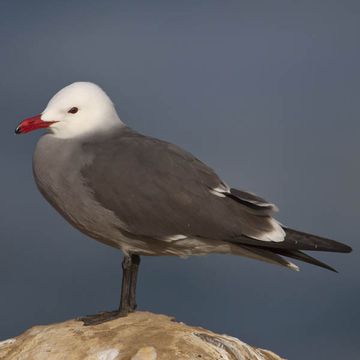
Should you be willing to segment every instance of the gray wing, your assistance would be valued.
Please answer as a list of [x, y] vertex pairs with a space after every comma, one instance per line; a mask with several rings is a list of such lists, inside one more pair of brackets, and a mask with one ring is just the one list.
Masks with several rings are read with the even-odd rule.
[[93, 161], [81, 170], [87, 184], [100, 204], [114, 213], [126, 227], [126, 231], [133, 236], [142, 236], [162, 240], [166, 238], [182, 235], [191, 238], [199, 238], [224, 241], [234, 245], [257, 258], [293, 268], [292, 264], [283, 259], [279, 255], [293, 258], [332, 270], [329, 266], [303, 253], [298, 250], [318, 250], [340, 252], [350, 252], [351, 248], [342, 243], [287, 228], [282, 228], [271, 215], [277, 210], [274, 205], [255, 195], [235, 189], [228, 188], [215, 173], [214, 171], [189, 153], [169, 143], [157, 139], [146, 137], [127, 128], [123, 128], [121, 132], [106, 138], [84, 144], [84, 150], [90, 153]]
[[114, 212], [130, 233], [160, 239], [176, 235], [224, 240], [239, 239], [242, 234], [250, 238], [272, 240], [263, 235], [274, 233], [274, 221], [271, 216], [275, 206], [253, 195], [232, 189], [228, 189], [214, 171], [189, 153], [169, 143], [156, 139], [147, 137], [126, 128], [120, 132], [109, 138], [87, 143], [83, 148], [94, 156], [92, 163], [83, 168], [82, 173], [98, 202], [104, 207]]

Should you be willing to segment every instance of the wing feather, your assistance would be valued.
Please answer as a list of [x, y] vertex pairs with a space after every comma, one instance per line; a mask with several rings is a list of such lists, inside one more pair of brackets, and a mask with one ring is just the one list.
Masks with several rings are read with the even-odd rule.
[[137, 235], [142, 235], [159, 239], [176, 234], [213, 239], [233, 239], [245, 235], [256, 239], [281, 241], [281, 231], [272, 217], [263, 213], [273, 206], [265, 206], [265, 202], [255, 199], [234, 190], [237, 200], [229, 196], [221, 197], [212, 194], [210, 190], [216, 188], [223, 183], [213, 170], [189, 153], [167, 142], [144, 136], [126, 127], [121, 132], [105, 140], [101, 138], [83, 145], [84, 150], [89, 152], [94, 159], [82, 169], [82, 176], [97, 202], [114, 213], [126, 227], [127, 231]]
[[[253, 194], [227, 187], [212, 169], [189, 153], [176, 146], [164, 141], [144, 136], [124, 126], [122, 131], [107, 137], [105, 142], [101, 137], [82, 146], [93, 159], [82, 168], [82, 175], [86, 184], [97, 202], [105, 208], [112, 211], [120, 220], [130, 235], [158, 239], [163, 239], [178, 234], [191, 238], [197, 238], [219, 240], [239, 245], [261, 248], [261, 252], [268, 250], [274, 253], [285, 254], [283, 250], [289, 250], [288, 255], [303, 257], [294, 250], [316, 250], [342, 252], [350, 252], [351, 248], [338, 242], [287, 228], [282, 228], [271, 215], [277, 210], [276, 206]], [[220, 192], [226, 196], [216, 196], [211, 190]], [[311, 259], [302, 257], [303, 262]]]

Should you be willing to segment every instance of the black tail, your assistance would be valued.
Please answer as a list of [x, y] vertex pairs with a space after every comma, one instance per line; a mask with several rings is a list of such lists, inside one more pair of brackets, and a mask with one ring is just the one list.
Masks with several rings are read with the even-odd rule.
[[352, 251], [351, 247], [339, 242], [314, 235], [283, 227], [286, 233], [284, 241], [278, 242], [257, 240], [243, 235], [239, 238], [233, 239], [230, 242], [234, 243], [254, 246], [266, 249], [275, 249], [298, 250], [321, 251], [335, 252], [344, 253], [348, 253]]
[[271, 253], [292, 258], [334, 271], [336, 272], [336, 270], [324, 263], [302, 252], [301, 250], [334, 252], [343, 253], [348, 253], [352, 251], [351, 247], [342, 243], [333, 240], [287, 228], [284, 227], [286, 234], [284, 241], [280, 242], [270, 242], [257, 240], [244, 236], [230, 242], [240, 245], [245, 245], [251, 248], [261, 249]]
[[326, 264], [298, 250], [293, 250], [277, 249], [276, 252], [277, 254], [288, 257], [308, 263], [317, 266], [327, 269], [334, 272], [337, 272], [337, 270]]
[[283, 227], [286, 233], [285, 241], [282, 243], [289, 246], [288, 248], [299, 250], [324, 251], [333, 252], [348, 253], [352, 251], [352, 248], [345, 244], [318, 236]]

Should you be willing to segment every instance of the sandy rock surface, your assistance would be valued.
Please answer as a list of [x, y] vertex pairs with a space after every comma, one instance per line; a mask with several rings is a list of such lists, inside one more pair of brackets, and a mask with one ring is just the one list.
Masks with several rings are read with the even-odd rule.
[[83, 326], [82, 322], [74, 320], [67, 321], [62, 323], [33, 327], [14, 339], [10, 339], [0, 342], [0, 359], [13, 360], [75, 360], [79, 359], [90, 360], [218, 360], [283, 360], [279, 356], [269, 351], [256, 348], [230, 336], [216, 334], [208, 330], [179, 323], [167, 316], [154, 314], [146, 312], [136, 312], [127, 317], [114, 320], [95, 326]]

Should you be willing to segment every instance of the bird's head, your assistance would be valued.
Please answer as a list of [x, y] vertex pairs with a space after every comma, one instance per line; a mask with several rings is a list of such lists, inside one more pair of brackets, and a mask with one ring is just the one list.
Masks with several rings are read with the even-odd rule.
[[105, 130], [114, 126], [122, 124], [110, 99], [104, 91], [98, 86], [89, 82], [76, 82], [67, 86], [54, 95], [43, 112], [40, 114], [23, 120], [15, 130], [17, 134], [25, 133], [42, 128], [46, 128], [57, 137], [62, 138], [69, 138], [82, 135], [91, 132]]

